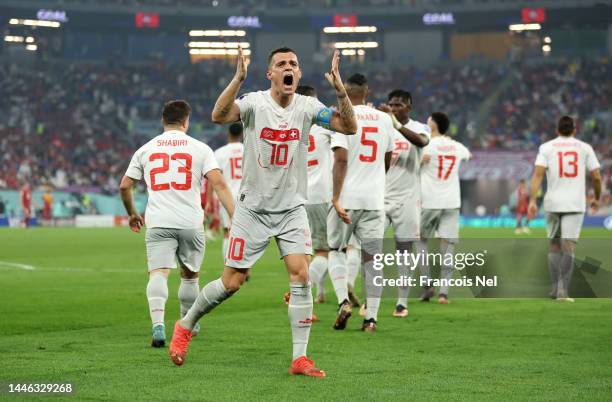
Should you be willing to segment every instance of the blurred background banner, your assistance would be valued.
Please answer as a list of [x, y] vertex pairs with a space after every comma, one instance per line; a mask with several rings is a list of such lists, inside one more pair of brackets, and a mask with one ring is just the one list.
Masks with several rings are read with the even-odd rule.
[[612, 114], [610, 107], [612, 88], [612, 9], [610, 2], [583, 0], [549, 0], [537, 2], [479, 0], [317, 0], [308, 2], [293, 0], [249, 2], [233, 0], [65, 0], [61, 1], [5, 0], [0, 5], [0, 27], [3, 33], [0, 43], [0, 100], [3, 111], [0, 122], [0, 216], [17, 218], [21, 212], [16, 193], [25, 181], [33, 184], [39, 217], [44, 209], [42, 194], [52, 192], [51, 218], [61, 218], [84, 214], [123, 214], [116, 196], [118, 184], [134, 151], [161, 131], [160, 106], [171, 98], [185, 98], [193, 107], [190, 134], [216, 149], [225, 142], [225, 128], [211, 124], [209, 115], [217, 95], [232, 76], [238, 44], [252, 60], [242, 92], [268, 87], [265, 75], [267, 53], [276, 46], [289, 45], [297, 51], [303, 71], [302, 83], [316, 87], [324, 104], [336, 102], [323, 77], [334, 49], [341, 50], [343, 76], [360, 71], [368, 76], [373, 104], [384, 102], [392, 89], [401, 88], [412, 91], [414, 120], [424, 121], [432, 111], [442, 110], [451, 117], [450, 134], [470, 148], [476, 158], [461, 167], [463, 214], [467, 216], [502, 218], [512, 213], [519, 179], [529, 179], [539, 144], [554, 137], [556, 120], [564, 113], [575, 117], [579, 126], [578, 137], [592, 144], [602, 165], [604, 192], [600, 216], [609, 216], [612, 178]]

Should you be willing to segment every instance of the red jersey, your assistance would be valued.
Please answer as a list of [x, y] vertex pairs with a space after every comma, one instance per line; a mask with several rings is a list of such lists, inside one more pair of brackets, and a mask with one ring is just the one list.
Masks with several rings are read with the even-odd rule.
[[31, 205], [32, 194], [31, 190], [22, 189], [20, 193], [21, 203], [23, 208], [29, 210]]
[[24, 211], [24, 215], [29, 216], [31, 212], [31, 206], [32, 194], [31, 190], [27, 189], [22, 189], [20, 193], [21, 204]]
[[527, 190], [527, 188], [523, 186], [519, 186], [517, 192], [517, 209], [520, 210], [527, 209], [529, 201], [529, 196]]

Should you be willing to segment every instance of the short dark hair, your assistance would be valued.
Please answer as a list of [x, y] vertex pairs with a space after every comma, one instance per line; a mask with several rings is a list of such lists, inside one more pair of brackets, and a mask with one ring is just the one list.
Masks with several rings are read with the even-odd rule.
[[302, 95], [307, 96], [316, 97], [317, 95], [315, 88], [311, 86], [307, 85], [299, 85], [296, 89], [296, 93]]
[[243, 124], [240, 122], [234, 122], [229, 126], [228, 131], [230, 135], [234, 138], [236, 138], [240, 137], [243, 133]]
[[397, 97], [401, 99], [409, 105], [412, 105], [412, 101], [411, 92], [400, 89], [395, 89], [389, 93], [388, 98], [389, 101], [393, 98]]
[[297, 53], [292, 49], [288, 47], [280, 47], [271, 51], [268, 56], [268, 60], [267, 58], [268, 65], [270, 64], [274, 55], [278, 53], [293, 53], [297, 55]]
[[438, 128], [439, 133], [444, 134], [447, 132], [450, 125], [450, 123], [449, 119], [447, 115], [441, 112], [435, 112], [431, 114], [431, 119], [435, 122]]
[[360, 73], [356, 73], [352, 75], [347, 79], [347, 84], [348, 84], [361, 87], [366, 86], [368, 82], [366, 76]]
[[191, 107], [186, 101], [182, 100], [172, 100], [165, 103], [162, 112], [162, 117], [164, 124], [168, 125], [177, 124], [183, 124], [188, 117], [191, 113]]
[[560, 135], [566, 136], [570, 136], [574, 131], [575, 129], [575, 125], [574, 120], [571, 116], [564, 115], [559, 119], [557, 129]]

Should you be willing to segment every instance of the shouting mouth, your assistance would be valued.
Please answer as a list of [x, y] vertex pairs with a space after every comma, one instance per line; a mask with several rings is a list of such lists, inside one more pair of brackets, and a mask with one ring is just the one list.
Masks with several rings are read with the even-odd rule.
[[283, 77], [283, 84], [287, 87], [292, 87], [293, 85], [294, 79], [293, 74], [289, 73], [286, 73]]

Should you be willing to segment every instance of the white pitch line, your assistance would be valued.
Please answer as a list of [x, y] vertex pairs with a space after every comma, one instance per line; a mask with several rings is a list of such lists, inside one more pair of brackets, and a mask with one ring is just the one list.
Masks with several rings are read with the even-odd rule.
[[4, 261], [0, 261], [0, 268], [14, 268], [31, 271], [37, 269], [33, 266], [25, 264], [16, 263]]

